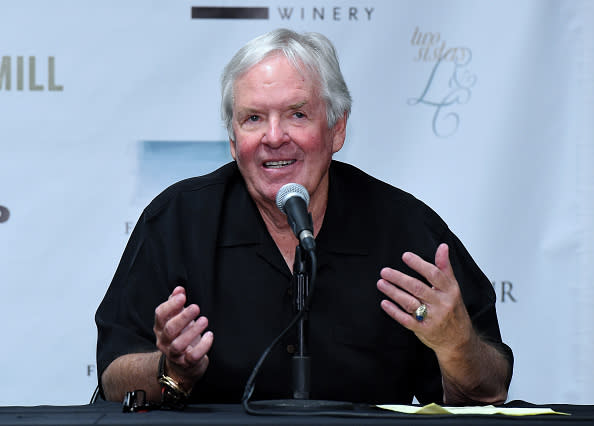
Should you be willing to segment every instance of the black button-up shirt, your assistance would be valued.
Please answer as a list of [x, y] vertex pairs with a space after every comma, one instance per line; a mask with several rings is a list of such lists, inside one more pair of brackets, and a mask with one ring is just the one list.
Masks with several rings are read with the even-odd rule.
[[[97, 352], [99, 378], [111, 361], [126, 353], [156, 351], [155, 337], [152, 331], [155, 308], [166, 299], [176, 285], [184, 285], [190, 303], [197, 303], [215, 335], [208, 370], [194, 388], [191, 399], [195, 402], [239, 402], [248, 376], [262, 352], [290, 321], [294, 314], [290, 270], [268, 232], [235, 164], [231, 163], [208, 175], [185, 180], [167, 189], [145, 209], [133, 233], [108, 291], [96, 314], [99, 334]], [[411, 333], [386, 315], [379, 306], [384, 297], [376, 288], [380, 268], [387, 266], [418, 276], [401, 262], [402, 252], [411, 251], [432, 262], [439, 243], [446, 242], [450, 247], [450, 259], [468, 311], [477, 331], [500, 348], [512, 363], [511, 349], [502, 344], [495, 311], [495, 295], [490, 283], [455, 236], [432, 210], [410, 195], [375, 179], [349, 165], [333, 161], [330, 170], [329, 199], [324, 221], [316, 239], [318, 263], [317, 280], [307, 323], [307, 349], [312, 359], [311, 398], [376, 403], [410, 403], [414, 394], [420, 402], [442, 402], [441, 376], [435, 355]], [[293, 329], [271, 353], [258, 376], [253, 399], [291, 398], [291, 358], [298, 341]]]

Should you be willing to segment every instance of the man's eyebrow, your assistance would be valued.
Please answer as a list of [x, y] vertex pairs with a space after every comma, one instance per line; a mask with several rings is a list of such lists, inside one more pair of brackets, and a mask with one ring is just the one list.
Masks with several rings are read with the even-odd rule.
[[295, 104], [289, 105], [289, 109], [296, 110], [301, 108], [308, 103], [307, 102], [306, 100], [303, 101], [299, 102]]
[[256, 113], [259, 111], [255, 108], [250, 107], [246, 107], [244, 108], [239, 108], [235, 111], [238, 113], [242, 115]]

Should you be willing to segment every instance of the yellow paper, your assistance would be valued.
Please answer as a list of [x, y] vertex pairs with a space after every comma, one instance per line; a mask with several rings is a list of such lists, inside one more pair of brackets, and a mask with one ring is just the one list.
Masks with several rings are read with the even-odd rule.
[[570, 414], [555, 411], [550, 408], [516, 408], [496, 407], [492, 405], [483, 406], [443, 407], [434, 403], [432, 403], [421, 407], [408, 405], [377, 405], [377, 407], [384, 409], [401, 413], [410, 414], [440, 415], [449, 414], [462, 415], [466, 414], [477, 415], [486, 415], [499, 414], [513, 416], [542, 415], [547, 414], [569, 415]]

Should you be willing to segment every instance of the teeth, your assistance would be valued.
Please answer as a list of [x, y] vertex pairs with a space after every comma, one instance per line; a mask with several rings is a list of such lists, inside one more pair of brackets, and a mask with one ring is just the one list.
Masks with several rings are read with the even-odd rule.
[[266, 162], [264, 163], [264, 167], [269, 168], [280, 168], [293, 164], [297, 160], [284, 160], [282, 161], [272, 161]]

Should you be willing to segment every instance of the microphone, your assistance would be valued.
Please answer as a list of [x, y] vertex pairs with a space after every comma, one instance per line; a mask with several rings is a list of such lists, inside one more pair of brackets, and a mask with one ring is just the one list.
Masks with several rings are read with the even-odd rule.
[[302, 248], [307, 251], [311, 251], [315, 250], [315, 242], [313, 234], [313, 221], [311, 215], [307, 210], [310, 198], [306, 188], [299, 184], [295, 183], [289, 183], [282, 186], [279, 190], [276, 196], [276, 205], [281, 211], [287, 215], [288, 222], [294, 233], [299, 240]]

